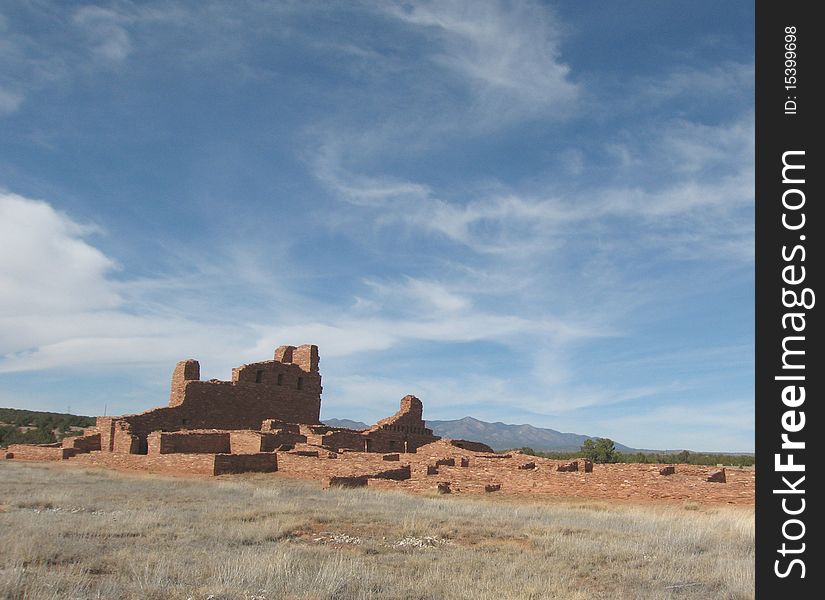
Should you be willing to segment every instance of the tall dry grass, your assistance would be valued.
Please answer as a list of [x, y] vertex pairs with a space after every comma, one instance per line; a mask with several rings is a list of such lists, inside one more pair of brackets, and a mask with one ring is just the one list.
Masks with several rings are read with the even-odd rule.
[[366, 490], [320, 490], [316, 485], [270, 476], [197, 480], [131, 475], [5, 461], [0, 464], [0, 592], [2, 598], [279, 599], [547, 599], [741, 599], [754, 597], [753, 510], [689, 506], [650, 508], [592, 503], [529, 505], [456, 497], [426, 498]]

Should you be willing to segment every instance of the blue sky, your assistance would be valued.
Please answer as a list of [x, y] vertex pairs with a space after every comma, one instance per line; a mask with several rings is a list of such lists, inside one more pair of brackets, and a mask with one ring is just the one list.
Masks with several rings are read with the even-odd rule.
[[403, 394], [417, 394], [429, 419], [473, 417], [606, 436], [635, 447], [753, 451], [753, 419], [753, 8], [751, 2], [262, 2], [0, 2], [0, 406], [94, 414], [138, 412], [165, 403], [173, 363], [189, 356], [200, 360], [203, 378], [228, 379], [232, 366], [269, 358], [278, 344], [319, 344], [324, 384], [322, 415], [372, 422], [395, 411]]

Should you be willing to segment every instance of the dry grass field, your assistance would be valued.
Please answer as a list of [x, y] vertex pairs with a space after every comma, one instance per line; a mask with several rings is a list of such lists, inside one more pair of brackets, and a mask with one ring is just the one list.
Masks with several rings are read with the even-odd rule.
[[321, 490], [317, 484], [262, 475], [211, 479], [190, 479], [118, 473], [45, 464], [0, 461], [0, 598], [109, 598], [218, 600], [477, 599], [746, 599], [754, 595], [754, 521], [752, 508], [706, 507], [693, 504], [663, 506], [546, 501], [541, 504], [517, 503], [498, 498], [425, 497], [370, 490]]

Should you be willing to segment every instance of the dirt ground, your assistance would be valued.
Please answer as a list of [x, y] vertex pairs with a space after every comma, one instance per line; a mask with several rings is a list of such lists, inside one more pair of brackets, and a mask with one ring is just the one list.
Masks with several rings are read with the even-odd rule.
[[[437, 482], [449, 482], [451, 493], [496, 495], [531, 500], [548, 497], [570, 500], [575, 498], [640, 503], [674, 503], [721, 504], [753, 506], [755, 496], [755, 469], [725, 468], [726, 483], [707, 482], [707, 477], [716, 467], [688, 465], [675, 465], [675, 474], [667, 476], [659, 475], [659, 469], [665, 465], [647, 464], [595, 464], [591, 473], [557, 471], [557, 466], [569, 461], [548, 459], [516, 453], [505, 455], [494, 455], [464, 451], [442, 441], [420, 448], [416, 454], [401, 454], [400, 464], [411, 464], [411, 478], [403, 481], [369, 479], [369, 487], [394, 489], [426, 494], [437, 493]], [[297, 463], [308, 461], [339, 462], [334, 469], [336, 475], [366, 473], [371, 470], [364, 464], [365, 456], [380, 469], [399, 464], [380, 461], [380, 456], [373, 458], [361, 453], [344, 453], [335, 460], [294, 456], [283, 461], [279, 476], [289, 476], [299, 471]], [[437, 465], [437, 474], [428, 475], [428, 466], [436, 466], [436, 460], [455, 459], [455, 466]], [[492, 493], [484, 491], [487, 484], [500, 484], [500, 490]], [[519, 469], [527, 463], [536, 463], [533, 469]], [[469, 460], [468, 466], [461, 467], [461, 456]], [[296, 473], [303, 476], [312, 475], [308, 473]], [[325, 478], [315, 475], [320, 482]]]

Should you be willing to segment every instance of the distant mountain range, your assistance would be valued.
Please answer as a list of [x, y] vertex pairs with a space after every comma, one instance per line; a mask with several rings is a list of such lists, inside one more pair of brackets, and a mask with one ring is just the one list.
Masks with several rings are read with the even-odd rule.
[[[426, 424], [436, 435], [447, 438], [473, 440], [485, 443], [497, 450], [513, 448], [529, 447], [538, 451], [574, 451], [579, 450], [583, 442], [593, 436], [560, 432], [552, 429], [535, 427], [531, 425], [515, 425], [498, 422], [491, 423], [479, 420], [469, 416], [456, 420], [427, 420]], [[335, 427], [343, 427], [353, 429], [363, 429], [369, 427], [365, 423], [344, 419], [325, 419], [323, 423]], [[614, 441], [616, 449], [621, 452], [635, 452], [638, 450], [618, 443]]]

